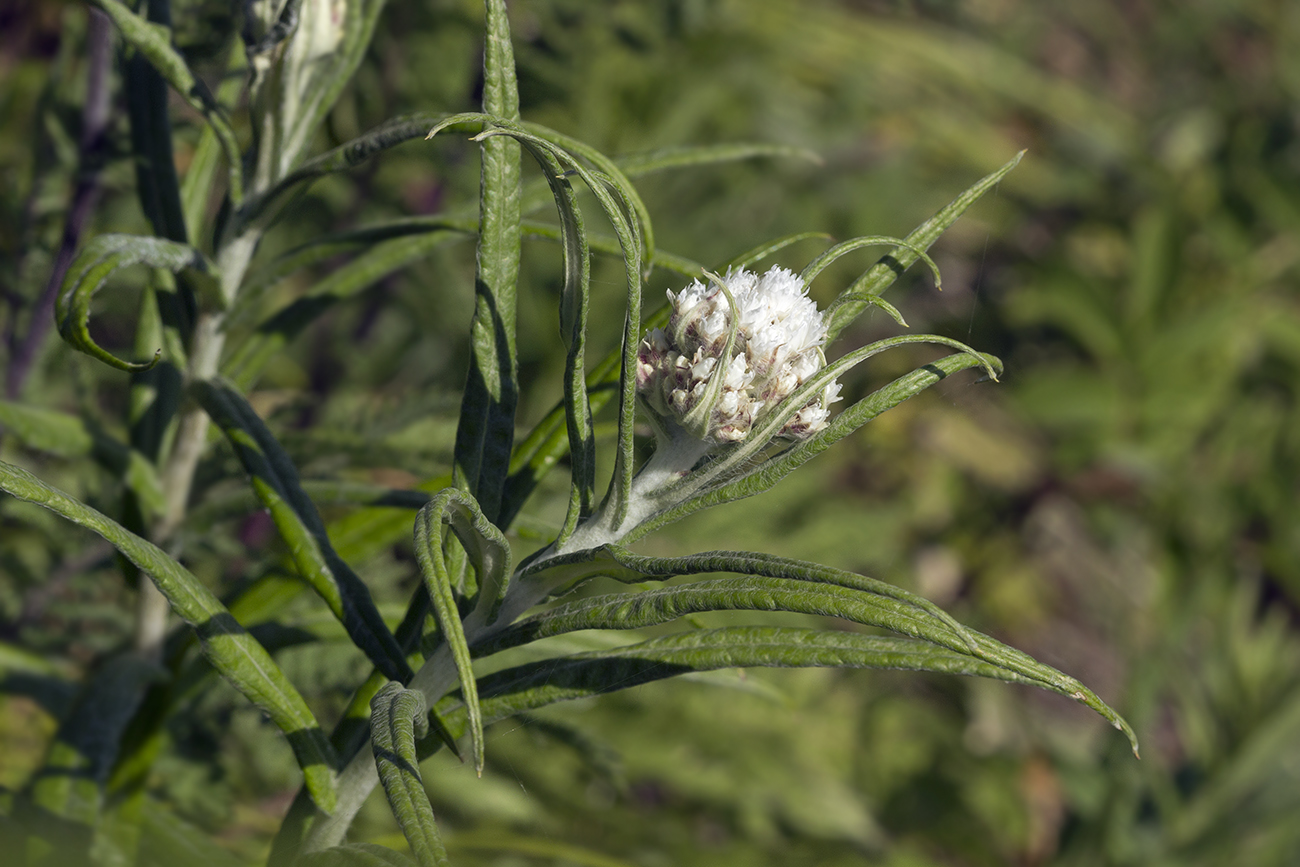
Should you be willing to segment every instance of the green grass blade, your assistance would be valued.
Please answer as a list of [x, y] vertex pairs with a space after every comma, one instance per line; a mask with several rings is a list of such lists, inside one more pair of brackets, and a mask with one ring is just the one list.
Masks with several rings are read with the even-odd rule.
[[191, 387], [203, 408], [224, 433], [249, 476], [254, 493], [270, 513], [293, 558], [300, 575], [314, 588], [345, 628], [351, 638], [377, 668], [391, 678], [405, 682], [413, 675], [405, 656], [377, 610], [366, 585], [334, 549], [316, 507], [303, 490], [295, 466], [269, 430], [240, 394], [227, 386], [201, 380]]
[[94, 4], [110, 17], [126, 42], [144, 55], [187, 104], [203, 115], [218, 137], [229, 167], [229, 195], [232, 203], [239, 206], [243, 197], [242, 156], [234, 131], [217, 102], [201, 81], [195, 77], [179, 53], [172, 47], [170, 28], [144, 20], [117, 0], [93, 0]]
[[211, 592], [195, 576], [153, 544], [133, 534], [99, 512], [41, 481], [26, 471], [0, 461], [0, 488], [16, 497], [41, 506], [101, 536], [150, 577], [178, 616], [195, 630], [204, 652], [220, 673], [257, 706], [263, 709], [286, 736], [304, 772], [306, 785], [316, 803], [328, 813], [336, 803], [335, 753], [302, 697], [264, 649], [247, 632]]
[[867, 296], [880, 295], [904, 271], [919, 258], [918, 251], [927, 250], [950, 225], [1016, 166], [1024, 155], [1023, 150], [1010, 161], [969, 188], [931, 218], [912, 231], [904, 240], [906, 245], [897, 246], [842, 293], [825, 313], [828, 328], [826, 342], [830, 343], [870, 305]]
[[427, 735], [429, 728], [425, 698], [419, 691], [403, 689], [399, 684], [389, 683], [376, 694], [371, 703], [371, 740], [377, 771], [390, 807], [420, 867], [451, 867], [419, 772], [416, 739]]
[[187, 245], [158, 238], [120, 234], [100, 235], [85, 246], [69, 268], [56, 301], [55, 315], [60, 335], [75, 348], [113, 367], [128, 371], [146, 370], [157, 362], [161, 349], [149, 362], [135, 363], [119, 359], [95, 343], [88, 329], [91, 304], [94, 296], [115, 271], [139, 263], [177, 273], [185, 272], [195, 278], [195, 282], [212, 290], [204, 293], [204, 300], [215, 301], [219, 298], [215, 283], [216, 267], [197, 250]]

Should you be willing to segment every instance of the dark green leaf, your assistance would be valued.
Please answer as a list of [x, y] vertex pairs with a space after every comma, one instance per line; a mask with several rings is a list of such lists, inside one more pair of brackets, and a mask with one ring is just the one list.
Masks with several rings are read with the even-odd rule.
[[303, 490], [294, 464], [256, 413], [234, 388], [202, 380], [191, 387], [199, 402], [225, 434], [247, 472], [254, 492], [270, 513], [302, 576], [324, 600], [355, 642], [377, 668], [391, 678], [405, 682], [413, 675], [397, 642], [382, 620], [366, 585], [334, 549], [316, 507]]
[[161, 349], [150, 362], [136, 363], [122, 361], [96, 344], [91, 337], [88, 328], [91, 303], [95, 294], [115, 271], [138, 263], [179, 273], [186, 272], [194, 276], [197, 282], [212, 290], [205, 293], [210, 300], [217, 301], [220, 297], [215, 285], [216, 267], [197, 250], [187, 245], [157, 238], [118, 234], [98, 236], [84, 248], [69, 268], [57, 298], [55, 314], [60, 333], [74, 347], [116, 368], [129, 371], [146, 370], [156, 362]]

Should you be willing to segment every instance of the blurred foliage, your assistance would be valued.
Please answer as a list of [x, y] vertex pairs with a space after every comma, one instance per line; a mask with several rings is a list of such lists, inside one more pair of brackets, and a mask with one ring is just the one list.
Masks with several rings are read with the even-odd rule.
[[[1267, 0], [1029, 3], [1012, 0], [689, 0], [598, 3], [522, 0], [511, 5], [524, 116], [616, 153], [680, 144], [763, 139], [820, 152], [823, 166], [761, 160], [640, 180], [662, 248], [713, 265], [769, 237], [815, 228], [840, 236], [905, 231], [1022, 147], [1024, 164], [938, 244], [944, 292], [909, 276], [894, 299], [915, 329], [951, 335], [1008, 361], [1002, 386], [949, 382], [889, 413], [767, 496], [703, 514], [645, 542], [656, 553], [751, 547], [866, 572], [918, 590], [973, 624], [1090, 683], [1131, 720], [1144, 741], [1141, 763], [1089, 714], [1054, 696], [994, 684], [874, 673], [764, 672], [651, 685], [490, 729], [484, 779], [440, 755], [424, 773], [457, 864], [1202, 865], [1300, 862], [1300, 344], [1300, 6]], [[409, 487], [442, 471], [467, 355], [459, 340], [472, 310], [472, 253], [466, 244], [441, 250], [326, 314], [270, 367], [251, 400], [281, 433], [306, 476]], [[108, 548], [30, 506], [0, 501], [0, 787], [19, 788], [79, 680], [103, 654], [129, 640], [131, 595]], [[0, 329], [11, 353], [48, 274], [76, 174], [87, 12], [78, 3], [18, 0], [0, 11]], [[291, 753], [232, 689], [197, 696], [177, 716], [149, 786], [163, 813], [199, 827], [241, 859], [262, 855], [297, 782]], [[327, 148], [400, 112], [475, 108], [479, 3], [430, 0], [389, 6], [364, 65], [329, 118]], [[353, 172], [317, 183], [284, 217], [258, 254], [269, 258], [313, 236], [384, 218], [430, 213], [475, 195], [472, 146], [411, 143]], [[211, 583], [275, 568], [283, 554], [252, 502], [196, 515], [184, 530], [190, 567]], [[27, 400], [120, 427], [126, 380], [52, 340], [25, 388]], [[363, 667], [359, 653], [342, 643], [278, 656], [322, 716], [336, 716]], [[123, 117], [116, 111], [92, 231], [143, 231]], [[395, 513], [400, 533], [358, 530], [358, 547], [381, 608], [413, 587], [408, 513]], [[197, 69], [217, 69], [234, 36], [226, 3], [181, 0], [172, 6], [180, 46]], [[550, 326], [520, 332], [524, 421], [537, 420], [557, 398], [562, 345]], [[27, 451], [10, 435], [0, 450], [90, 503], [114, 510], [121, 484], [82, 463]], [[534, 241], [525, 248], [521, 322], [548, 322], [561, 277], [555, 248]], [[595, 269], [592, 340], [616, 342], [621, 278]], [[133, 297], [108, 291], [93, 326], [107, 348], [130, 347]], [[925, 358], [900, 352], [847, 386], [860, 394]], [[376, 799], [353, 836], [390, 842], [396, 828]], [[517, 534], [559, 522], [563, 491], [523, 518]], [[850, 347], [896, 328], [879, 312], [841, 338]], [[181, 172], [198, 137], [196, 117], [176, 109]], [[231, 453], [220, 446], [198, 484], [237, 473]], [[327, 269], [273, 286], [266, 303], [286, 300]], [[341, 501], [326, 518], [357, 514]], [[299, 623], [318, 610], [299, 599]]]

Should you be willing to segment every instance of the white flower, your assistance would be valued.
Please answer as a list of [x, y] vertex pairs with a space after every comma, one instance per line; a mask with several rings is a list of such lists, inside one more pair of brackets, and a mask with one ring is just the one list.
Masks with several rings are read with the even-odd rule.
[[[827, 332], [822, 316], [799, 277], [788, 269], [774, 267], [761, 276], [743, 269], [728, 271], [721, 281], [727, 292], [716, 283], [694, 282], [677, 293], [667, 292], [673, 311], [667, 328], [648, 333], [638, 352], [637, 389], [652, 412], [703, 440], [721, 443], [744, 441], [754, 424], [825, 366], [822, 346]], [[839, 384], [834, 381], [788, 419], [778, 435], [802, 439], [826, 428], [830, 404], [839, 399]], [[709, 397], [711, 380], [717, 373], [720, 362], [726, 363], [721, 390], [714, 395], [711, 403], [689, 421], [687, 417]], [[736, 320], [734, 345], [729, 363], [723, 360], [732, 325], [733, 301]]]

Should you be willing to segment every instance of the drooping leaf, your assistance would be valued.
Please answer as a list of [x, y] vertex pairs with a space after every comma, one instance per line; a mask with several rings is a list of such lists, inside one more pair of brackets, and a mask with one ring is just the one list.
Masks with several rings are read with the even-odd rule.
[[506, 591], [511, 567], [511, 550], [502, 533], [491, 524], [473, 499], [457, 488], [448, 488], [438, 493], [416, 518], [414, 543], [415, 552], [445, 645], [452, 658], [468, 706], [476, 768], [481, 775], [483, 764], [483, 744], [482, 727], [478, 720], [472, 664], [464, 625], [461, 620], [445, 552], [447, 539], [445, 528], [450, 526], [479, 574], [479, 596], [472, 616], [478, 626], [490, 623]]
[[425, 136], [430, 126], [440, 121], [446, 115], [435, 113], [415, 113], [392, 118], [375, 128], [343, 144], [309, 160], [279, 181], [270, 189], [245, 205], [241, 218], [249, 222], [256, 220], [265, 212], [292, 191], [321, 177], [356, 167], [380, 153], [405, 142]]
[[399, 684], [389, 683], [377, 692], [371, 703], [371, 740], [375, 764], [390, 807], [420, 867], [449, 867], [450, 863], [438, 831], [434, 815], [419, 772], [416, 740], [427, 735], [429, 727], [426, 701], [420, 692], [401, 688]]
[[135, 535], [101, 513], [37, 479], [27, 471], [0, 461], [0, 488], [18, 498], [41, 506], [101, 536], [145, 573], [168, 600], [176, 614], [195, 630], [204, 651], [217, 669], [247, 698], [267, 713], [275, 724], [284, 732], [304, 772], [307, 787], [322, 810], [332, 810], [335, 803], [334, 752], [304, 700], [264, 649], [251, 637], [201, 581], [155, 545]]
[[[873, 636], [850, 632], [784, 627], [748, 627], [696, 630], [664, 636], [618, 648], [532, 662], [486, 676], [478, 682], [483, 719], [489, 723], [558, 702], [607, 693], [687, 673], [737, 667], [827, 667], [896, 669], [976, 676], [1036, 686], [1045, 684], [1002, 666], [914, 639]], [[442, 700], [437, 708], [455, 732], [465, 725], [465, 714], [458, 706], [461, 697], [453, 695]], [[1107, 707], [1102, 715], [1127, 735], [1136, 751], [1136, 739], [1130, 727]], [[426, 741], [424, 749], [434, 749], [438, 744]]]
[[379, 670], [395, 680], [406, 682], [413, 675], [396, 640], [383, 621], [364, 582], [335, 551], [315, 505], [303, 490], [295, 466], [266, 426], [238, 392], [228, 386], [202, 380], [191, 385], [194, 394], [230, 442], [250, 478], [252, 488], [273, 519], [301, 575], [325, 601], [356, 644]]
[[161, 349], [152, 361], [141, 363], [128, 362], [117, 358], [94, 342], [88, 330], [91, 303], [95, 294], [116, 270], [138, 264], [167, 269], [174, 273], [187, 272], [200, 285], [211, 289], [203, 294], [210, 300], [218, 300], [220, 296], [215, 287], [216, 267], [197, 250], [187, 245], [158, 238], [118, 234], [100, 235], [85, 246], [69, 268], [57, 298], [55, 314], [60, 333], [73, 347], [118, 369], [130, 371], [146, 370], [156, 362]]

